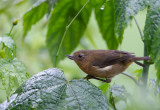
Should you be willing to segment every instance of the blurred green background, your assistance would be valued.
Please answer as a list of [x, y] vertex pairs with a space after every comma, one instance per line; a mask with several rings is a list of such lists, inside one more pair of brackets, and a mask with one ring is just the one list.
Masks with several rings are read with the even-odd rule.
[[[53, 68], [53, 64], [51, 61], [48, 50], [46, 46], [46, 37], [47, 27], [48, 21], [47, 23], [48, 16], [46, 16], [35, 25], [33, 26], [31, 30], [26, 37], [23, 44], [22, 39], [23, 28], [22, 26], [23, 20], [22, 22], [22, 17], [25, 13], [36, 1], [37, 0], [15, 0], [17, 1], [8, 0], [10, 1], [0, 0], [0, 36], [4, 36], [5, 34], [9, 32], [12, 25], [12, 21], [19, 18], [18, 25], [14, 27], [12, 34], [17, 46], [17, 57], [26, 65], [28, 73], [32, 75], [33, 75], [39, 72], [48, 68]], [[88, 49], [107, 49], [107, 47], [99, 31], [99, 29], [97, 23], [95, 19], [94, 13], [92, 13], [86, 32], [85, 31], [84, 36], [81, 40], [81, 42], [79, 45], [75, 50]], [[136, 54], [136, 56], [143, 56], [144, 51], [143, 50], [144, 47], [139, 32], [135, 23], [134, 19], [125, 31], [124, 36], [124, 38], [122, 44], [119, 49], [125, 51], [132, 52]], [[81, 78], [86, 76], [86, 74], [80, 70], [76, 64], [72, 61], [66, 58], [57, 66], [62, 70], [63, 70], [65, 75], [68, 80]], [[119, 75], [115, 77], [114, 76], [112, 83], [121, 84], [119, 85], [124, 85], [127, 90], [131, 93], [135, 93], [136, 91], [136, 87], [133, 81], [127, 77], [123, 75]], [[136, 17], [140, 26], [143, 30], [145, 22], [146, 13], [147, 9], [143, 11], [139, 12], [137, 16]], [[143, 69], [141, 67], [135, 64], [133, 64], [125, 71], [135, 77], [141, 74], [133, 72], [139, 69]], [[149, 74], [149, 78], [153, 79], [156, 75], [156, 70], [155, 72], [154, 66], [150, 66]], [[0, 91], [0, 103], [4, 101], [6, 98], [3, 91]], [[104, 83], [94, 80], [89, 80], [97, 86], [99, 86]], [[122, 104], [120, 104], [116, 106], [120, 106]]]

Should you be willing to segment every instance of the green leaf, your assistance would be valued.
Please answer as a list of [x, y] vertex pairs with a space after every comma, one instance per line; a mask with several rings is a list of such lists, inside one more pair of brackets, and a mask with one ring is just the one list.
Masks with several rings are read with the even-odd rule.
[[[60, 44], [63, 39], [64, 38], [62, 38], [66, 29], [66, 27], [76, 15], [83, 6], [87, 1], [88, 0], [75, 0], [77, 1], [71, 0], [60, 0], [54, 8], [51, 15], [49, 24], [48, 28], [47, 37], [47, 44], [51, 57], [54, 63], [56, 56], [57, 52]], [[89, 18], [91, 14], [91, 9], [89, 6], [91, 5], [86, 5], [84, 9], [82, 11], [76, 18], [70, 26], [67, 32], [63, 43], [62, 41], [62, 46], [60, 52], [58, 56], [58, 61], [64, 58], [66, 54], [70, 54], [76, 47], [79, 43], [82, 36], [85, 30], [89, 20]]]
[[29, 76], [26, 71], [26, 69], [23, 63], [15, 58], [16, 59], [14, 59], [11, 61], [4, 59], [0, 59], [0, 79], [2, 83], [2, 85], [6, 93], [7, 97], [9, 97], [19, 86], [21, 84], [27, 79], [29, 78]]
[[100, 90], [89, 82], [83, 79], [77, 80], [73, 80], [68, 82], [65, 78], [62, 71], [58, 69], [54, 68], [50, 68], [52, 69], [45, 70], [37, 74], [32, 77], [18, 88], [16, 92], [18, 94], [15, 100], [8, 106], [7, 110], [22, 109], [27, 109], [46, 110], [50, 109], [57, 110], [108, 110], [108, 105]]
[[[115, 16], [114, 11], [115, 13], [114, 5], [114, 1], [112, 0], [108, 1], [105, 2], [107, 3], [97, 6], [97, 8], [95, 9], [95, 13], [96, 17], [99, 27], [101, 33], [103, 37], [106, 42], [107, 45], [109, 49], [117, 49], [118, 47], [118, 39], [115, 33]], [[102, 2], [101, 0], [100, 5]]]
[[5, 59], [12, 60], [16, 55], [16, 47], [14, 42], [12, 38], [7, 36], [3, 37], [0, 37], [0, 50], [1, 52], [0, 57], [1, 55], [0, 59], [3, 58], [7, 58]]
[[35, 3], [33, 7], [31, 8], [24, 14], [23, 19], [23, 39], [24, 39], [28, 32], [31, 28], [31, 26], [38, 22], [47, 12], [48, 10], [48, 4], [46, 0], [40, 0], [36, 3]]
[[132, 72], [135, 73], [136, 73], [136, 80], [138, 78], [139, 80], [142, 76], [142, 73], [143, 69], [138, 69]]
[[115, 28], [116, 34], [119, 38], [119, 42], [121, 43], [123, 38], [123, 34], [125, 29], [132, 19], [132, 17], [136, 15], [139, 11], [143, 10], [147, 5], [148, 4], [148, 0], [114, 0], [115, 2], [114, 1], [115, 5], [114, 3], [115, 7]]
[[110, 86], [110, 84], [106, 83], [100, 86], [99, 87], [100, 91], [101, 89], [104, 95], [109, 88]]
[[160, 43], [160, 8], [159, 3], [160, 5], [160, 0], [155, 0], [150, 3], [151, 5], [148, 9], [147, 14], [145, 26], [144, 31], [145, 45], [147, 49], [148, 54], [150, 55], [152, 59], [155, 64], [155, 68], [157, 69], [157, 79], [159, 83], [160, 79], [160, 49], [159, 51]]

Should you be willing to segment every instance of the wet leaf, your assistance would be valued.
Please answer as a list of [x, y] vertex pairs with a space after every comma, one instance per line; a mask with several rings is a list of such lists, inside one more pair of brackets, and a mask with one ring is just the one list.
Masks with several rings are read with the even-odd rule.
[[160, 0], [154, 0], [150, 3], [150, 7], [148, 8], [146, 20], [144, 31], [145, 44], [147, 49], [148, 54], [152, 57], [151, 58], [155, 64], [155, 68], [157, 69], [157, 79], [159, 83], [160, 79], [160, 51], [159, 49], [160, 45], [160, 7], [159, 3], [160, 5]]
[[43, 16], [47, 13], [48, 9], [48, 4], [46, 0], [40, 0], [36, 3], [35, 3], [33, 7], [31, 8], [24, 14], [23, 19], [23, 39], [24, 39], [30, 29], [31, 29], [32, 25], [34, 25], [36, 23], [41, 19], [42, 19]]
[[3, 87], [6, 93], [8, 99], [9, 96], [10, 98], [10, 96], [19, 86], [21, 84], [29, 78], [29, 76], [23, 63], [15, 58], [11, 61], [4, 59], [0, 59], [0, 79], [2, 83], [2, 89]]
[[[58, 2], [51, 14], [50, 20], [48, 28], [47, 37], [47, 45], [53, 62], [55, 62], [56, 55], [59, 47], [63, 38], [62, 38], [64, 34], [67, 27], [66, 27], [77, 14], [79, 11], [87, 1], [88, 0], [80, 0], [76, 1], [70, 0], [62, 0]], [[92, 9], [89, 6], [91, 5], [86, 5], [84, 9], [82, 11], [73, 22], [70, 26], [68, 30], [64, 39], [64, 42], [62, 42], [62, 46], [60, 52], [58, 56], [58, 61], [64, 58], [66, 54], [70, 54], [76, 47], [79, 43], [82, 36], [85, 30], [88, 23], [91, 12]]]
[[107, 45], [109, 49], [117, 49], [118, 47], [118, 39], [115, 32], [115, 13], [114, 15], [115, 10], [114, 5], [114, 1], [112, 0], [108, 0], [110, 1], [106, 1], [106, 3], [102, 4], [102, 1], [100, 3], [98, 2], [100, 4], [98, 8], [98, 5], [95, 10], [95, 13], [96, 17], [99, 27], [99, 28], [104, 40], [105, 40]]
[[83, 79], [77, 80], [73, 80], [68, 82], [65, 78], [62, 71], [58, 69], [54, 68], [50, 68], [52, 69], [45, 70], [37, 74], [32, 77], [18, 88], [16, 92], [18, 95], [15, 100], [11, 103], [7, 109], [31, 109], [46, 110], [50, 109], [59, 110], [65, 109], [63, 110], [106, 110], [108, 109], [108, 105], [100, 90], [89, 82]]
[[113, 84], [115, 85], [111, 86], [111, 91], [114, 95], [114, 96], [118, 97], [122, 99], [126, 99], [127, 98], [127, 94], [128, 94], [126, 90], [123, 86], [117, 84]]

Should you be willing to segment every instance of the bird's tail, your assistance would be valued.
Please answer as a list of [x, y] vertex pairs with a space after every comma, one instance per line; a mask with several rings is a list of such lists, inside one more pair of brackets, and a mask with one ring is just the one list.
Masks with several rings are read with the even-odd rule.
[[150, 57], [144, 56], [146, 57], [135, 57], [132, 59], [134, 62], [144, 60], [150, 60]]
[[144, 67], [147, 66], [141, 63], [136, 61], [146, 60], [150, 60], [150, 57], [144, 56], [146, 57], [135, 57], [134, 56], [133, 61], [140, 66]]

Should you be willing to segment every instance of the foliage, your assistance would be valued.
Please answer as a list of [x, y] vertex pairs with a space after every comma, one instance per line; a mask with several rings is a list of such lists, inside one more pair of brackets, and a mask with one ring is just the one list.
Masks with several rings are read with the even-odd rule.
[[[129, 96], [127, 89], [123, 86], [115, 84], [104, 84], [97, 88], [90, 83], [82, 79], [67, 81], [64, 76], [62, 71], [56, 68], [43, 71], [32, 77], [24, 83], [23, 83], [29, 76], [23, 63], [16, 58], [16, 46], [9, 32], [8, 36], [0, 37], [0, 80], [6, 93], [9, 102], [6, 101], [0, 105], [0, 109], [37, 109], [51, 109], [53, 108], [58, 109], [109, 109], [109, 107], [113, 109], [118, 109], [117, 104], [125, 103], [124, 109], [132, 109], [136, 106], [142, 109], [152, 108], [151, 106], [146, 106], [144, 107], [141, 105], [150, 103], [150, 97], [155, 106], [153, 108], [156, 108], [156, 104], [160, 99], [153, 98], [160, 94], [158, 83], [156, 89], [155, 82], [160, 82], [160, 53], [159, 49], [160, 45], [160, 6], [159, 8], [160, 0], [38, 0], [23, 16], [23, 40], [34, 25], [47, 14], [46, 23], [48, 26], [46, 37], [46, 42], [52, 61], [55, 66], [60, 61], [65, 58], [65, 55], [72, 53], [79, 44], [85, 32], [92, 13], [93, 11], [103, 39], [109, 49], [117, 49], [122, 44], [124, 31], [134, 18], [136, 22], [136, 16], [138, 12], [147, 8], [147, 13], [144, 31], [144, 37], [141, 33], [142, 40], [144, 44], [144, 49], [147, 48], [147, 56], [150, 55], [152, 62], [146, 62], [149, 64], [153, 62], [157, 70], [157, 80], [151, 80], [153, 87], [150, 89], [155, 89], [155, 94], [151, 94], [138, 88], [135, 89], [133, 94]], [[135, 71], [138, 75], [137, 76], [139, 80], [142, 72], [142, 78], [143, 76], [142, 68]], [[11, 6], [7, 4], [0, 9], [0, 13], [3, 13], [7, 6]], [[9, 96], [16, 90], [16, 91], [9, 101]], [[137, 22], [138, 30], [142, 32]], [[99, 88], [103, 91], [103, 97]], [[141, 94], [136, 92], [140, 90]], [[149, 95], [149, 98], [144, 96]], [[22, 85], [18, 88], [21, 83]], [[106, 101], [104, 98], [105, 95]]]
[[[95, 8], [95, 13], [99, 27], [103, 37], [107, 44], [109, 49], [117, 49], [120, 42], [121, 43], [122, 42], [124, 30], [129, 22], [130, 22], [133, 16], [137, 14], [140, 10], [144, 9], [146, 5], [146, 1], [137, 1], [137, 0], [133, 2], [132, 0], [127, 1], [121, 0], [114, 1], [114, 0], [105, 1], [105, 0], [100, 1], [96, 0], [91, 0], [85, 7], [82, 11], [76, 18], [73, 22], [71, 22], [78, 12], [83, 6], [87, 0], [82, 0], [74, 2], [71, 0], [65, 0], [67, 1], [62, 0], [64, 1], [59, 1], [52, 12], [50, 17], [47, 35], [47, 43], [50, 54], [52, 59], [56, 66], [57, 60], [59, 61], [64, 58], [66, 54], [70, 54], [75, 48], [78, 45], [81, 38], [86, 28], [91, 12], [92, 9]], [[24, 16], [24, 25], [24, 32], [23, 37], [25, 37], [27, 33], [30, 29], [32, 25], [42, 18], [47, 11], [47, 5], [46, 1], [42, 1], [44, 2], [39, 2], [35, 4], [35, 7], [30, 9]], [[39, 10], [43, 10], [39, 15], [37, 19], [37, 11], [41, 11]], [[33, 23], [27, 23], [31, 21], [33, 21]], [[29, 29], [26, 29], [26, 25], [27, 27]], [[58, 50], [62, 49], [60, 52]], [[65, 6], [65, 10], [63, 10], [64, 8]], [[45, 12], [43, 8], [45, 8]], [[31, 15], [35, 15], [33, 16], [31, 17]], [[61, 45], [62, 43], [62, 47], [61, 49]], [[67, 31], [69, 32], [64, 32]]]
[[[91, 14], [91, 7], [87, 6], [85, 8], [81, 14], [79, 15], [78, 16], [70, 26], [70, 27], [67, 26], [76, 15], [80, 9], [84, 4], [86, 0], [73, 1], [71, 0], [62, 0], [64, 1], [60, 1], [55, 7], [51, 14], [50, 20], [48, 28], [47, 37], [47, 45], [51, 55], [53, 59], [53, 61], [56, 61], [57, 59], [55, 58], [58, 57], [58, 62], [59, 60], [64, 58], [66, 54], [70, 54], [75, 48], [79, 43], [82, 36], [87, 26], [88, 21]], [[59, 55], [57, 56], [58, 50], [59, 52], [59, 47], [63, 39], [63, 36], [66, 28], [69, 28], [68, 33], [67, 31], [66, 36], [63, 43], [62, 42], [62, 47]], [[65, 7], [65, 10], [63, 10], [64, 8], [62, 7]], [[64, 25], [59, 25], [59, 24], [63, 24]]]
[[6, 109], [13, 109], [11, 110], [18, 109], [39, 109], [37, 110], [55, 109], [60, 110], [58, 109], [74, 110], [78, 109], [85, 110], [101, 110], [108, 109], [108, 105], [103, 96], [101, 91], [96, 87], [90, 83], [82, 79], [78, 80], [73, 80], [68, 82], [65, 78], [62, 71], [58, 69], [54, 68], [49, 68], [51, 69], [45, 70], [37, 74], [32, 77], [18, 88], [15, 93], [15, 94], [19, 94], [17, 96]]
[[109, 49], [117, 49], [119, 43], [118, 41], [118, 37], [116, 36], [115, 29], [115, 14], [112, 12], [116, 11], [114, 9], [114, 4], [113, 2], [115, 1], [108, 1], [104, 4], [98, 6], [100, 7], [97, 6], [95, 10], [95, 13], [97, 21], [99, 25], [99, 27], [103, 37], [105, 40]]
[[150, 55], [152, 59], [155, 64], [155, 68], [157, 69], [157, 78], [159, 83], [160, 79], [160, 52], [159, 48], [160, 44], [160, 10], [159, 3], [160, 5], [160, 0], [154, 0], [149, 4], [151, 4], [149, 8], [148, 9], [146, 20], [144, 32], [145, 41], [148, 54]]
[[47, 7], [48, 9], [48, 5], [46, 1], [47, 0], [41, 0], [36, 3], [35, 4], [33, 7], [34, 8], [29, 9], [26, 13], [25, 15], [24, 13], [23, 20], [24, 20], [23, 25], [23, 31], [24, 29], [23, 35], [23, 39], [27, 34], [27, 33], [31, 28], [31, 26], [40, 20], [48, 10]]
[[0, 54], [1, 58], [0, 56], [0, 80], [2, 84], [2, 87], [4, 88], [0, 88], [1, 89], [2, 89], [6, 92], [7, 100], [10, 95], [11, 97], [11, 95], [19, 86], [21, 84], [27, 79], [29, 75], [28, 74], [26, 71], [24, 64], [22, 62], [15, 58], [16, 54], [16, 47], [14, 42], [12, 38], [8, 36], [4, 36], [6, 37], [0, 37], [0, 43], [1, 47], [0, 49], [1, 53]]

